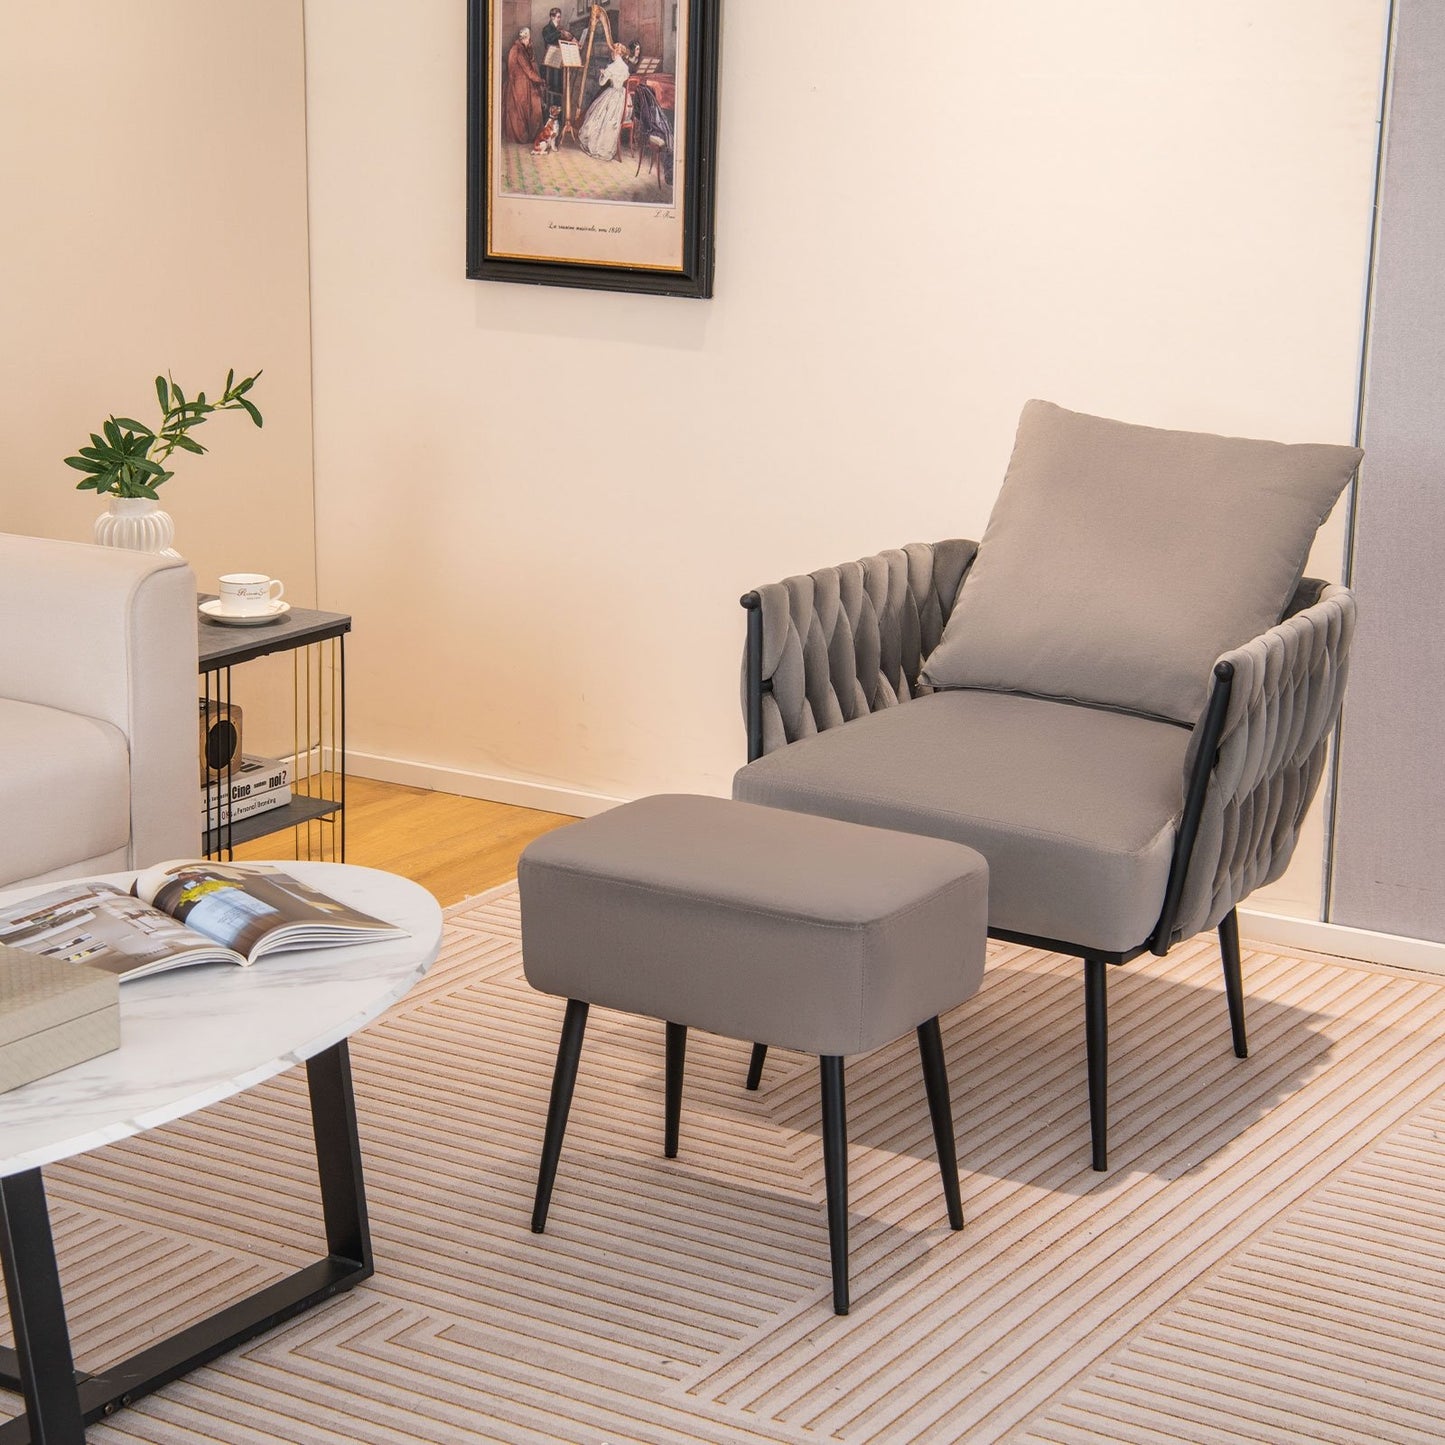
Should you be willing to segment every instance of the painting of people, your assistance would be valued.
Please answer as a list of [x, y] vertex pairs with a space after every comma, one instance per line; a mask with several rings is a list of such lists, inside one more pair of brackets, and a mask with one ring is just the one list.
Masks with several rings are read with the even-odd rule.
[[[506, 194], [653, 207], [673, 205], [678, 49], [678, 34], [672, 27], [673, 0], [617, 0], [613, 5], [526, 3], [521, 4], [494, 6], [505, 43], [493, 49], [500, 58], [498, 81], [502, 89], [502, 130], [499, 163], [501, 189]], [[555, 135], [542, 135], [556, 106]], [[641, 87], [650, 91], [639, 107], [636, 94]], [[639, 113], [645, 112], [650, 124], [639, 124]]]
[[[715, 101], [717, 0], [613, 0], [607, 5], [564, 0], [472, 0], [473, 211], [482, 219], [470, 255], [545, 258], [571, 264], [691, 271], [684, 253], [696, 249], [695, 224], [686, 213], [700, 183], [697, 146], [711, 147]], [[696, 103], [706, 102], [705, 121], [697, 120]]]

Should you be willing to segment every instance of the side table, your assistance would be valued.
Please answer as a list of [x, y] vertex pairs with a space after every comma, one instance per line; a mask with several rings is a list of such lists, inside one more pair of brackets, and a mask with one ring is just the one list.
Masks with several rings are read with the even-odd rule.
[[[205, 819], [203, 851], [207, 857], [231, 859], [235, 845], [290, 828], [295, 829], [297, 858], [345, 862], [346, 741], [345, 736], [345, 639], [352, 626], [348, 615], [294, 607], [283, 618], [245, 627], [199, 617], [199, 671], [203, 682], [202, 703], [232, 705], [232, 669], [257, 658], [286, 651], [293, 654], [293, 770], [291, 802], [281, 807], [236, 820], [213, 813]], [[230, 796], [231, 769], [221, 772], [222, 796]]]
[[[121, 1049], [0, 1095], [0, 1253], [17, 1348], [0, 1350], [0, 1386], [23, 1393], [27, 1413], [0, 1426], [0, 1445], [81, 1445], [85, 1424], [98, 1420], [374, 1273], [347, 1038], [407, 992], [433, 962], [441, 940], [442, 912], [431, 895], [413, 882], [376, 870], [336, 864], [286, 863], [287, 870], [331, 896], [404, 928], [409, 936], [362, 945], [275, 954], [248, 968], [227, 964], [193, 966], [130, 981], [121, 986]], [[306, 1064], [327, 1248], [326, 1256], [168, 1338], [148, 1344], [123, 1362], [93, 1372], [75, 1371], [41, 1168], [178, 1118], [237, 1094], [301, 1062]], [[3, 895], [7, 902], [47, 890], [41, 884]], [[128, 887], [133, 873], [104, 879]]]

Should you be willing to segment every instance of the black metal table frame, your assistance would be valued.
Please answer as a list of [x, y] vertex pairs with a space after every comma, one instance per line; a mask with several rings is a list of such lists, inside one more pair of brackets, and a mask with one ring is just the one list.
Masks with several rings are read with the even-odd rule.
[[0, 1348], [0, 1385], [23, 1394], [26, 1414], [0, 1425], [0, 1445], [81, 1445], [85, 1427], [370, 1276], [374, 1270], [348, 1047], [344, 1039], [306, 1062], [327, 1255], [121, 1362], [94, 1373], [75, 1369], [41, 1171], [38, 1167], [0, 1179], [0, 1249], [16, 1349]]
[[[291, 804], [273, 814], [253, 814], [238, 825], [228, 815], [222, 823], [219, 808], [213, 817], [208, 811], [204, 824], [203, 850], [208, 857], [232, 858], [234, 846], [253, 837], [305, 826], [310, 853], [312, 824], [332, 819], [337, 827], [333, 860], [345, 863], [346, 742], [345, 684], [345, 641], [351, 627], [350, 615], [296, 608], [279, 623], [240, 630], [202, 618], [199, 636], [199, 673], [203, 681], [202, 705], [231, 703], [231, 671], [237, 665], [282, 652], [291, 652], [298, 658], [323, 642], [332, 643], [335, 684], [330, 713], [333, 726], [329, 759], [338, 795], [333, 801], [301, 792], [301, 777], [292, 776], [297, 791]], [[317, 737], [311, 738], [310, 660], [306, 662], [307, 757], [318, 748], [324, 757], [328, 750], [323, 738], [324, 690], [317, 687]], [[301, 744], [299, 723], [300, 683], [293, 678], [293, 718], [297, 721], [296, 770], [301, 766]], [[218, 776], [224, 796], [228, 796], [234, 772], [229, 764]]]

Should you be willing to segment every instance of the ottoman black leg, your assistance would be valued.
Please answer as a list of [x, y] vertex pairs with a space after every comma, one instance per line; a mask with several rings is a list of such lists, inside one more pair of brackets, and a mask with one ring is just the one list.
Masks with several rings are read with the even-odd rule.
[[665, 1158], [677, 1158], [687, 1034], [687, 1026], [666, 1022], [665, 1074]]
[[917, 1033], [922, 1067], [950, 1226], [954, 1231], [964, 1228], [949, 1087], [938, 1019], [936, 1015], [917, 1027]]
[[1107, 964], [1101, 959], [1085, 958], [1086, 1036], [1092, 1158], [1092, 1167], [1097, 1171], [1107, 1171], [1107, 1145], [1108, 1123], [1107, 1100], [1108, 1055], [1107, 992]]
[[834, 1308], [836, 1314], [845, 1315], [849, 1313], [847, 1141], [843, 1057], [825, 1055], [820, 1057], [824, 1159]]
[[569, 999], [566, 1006], [552, 1087], [531, 1225], [532, 1232], [541, 1233], [545, 1228], [555, 1176], [573, 1093], [589, 1007], [585, 1001]]
[[753, 1043], [746, 1084], [746, 1088], [751, 1091], [758, 1090], [767, 1054], [767, 1045]]

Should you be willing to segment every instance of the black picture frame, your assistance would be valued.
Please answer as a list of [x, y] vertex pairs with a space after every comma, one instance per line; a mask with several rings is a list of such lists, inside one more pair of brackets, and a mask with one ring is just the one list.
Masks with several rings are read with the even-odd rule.
[[[585, 194], [566, 196], [530, 193], [521, 187], [545, 185], [545, 165], [570, 147], [577, 147], [576, 165], [583, 168], [579, 131], [588, 118], [581, 103], [589, 88], [588, 68], [566, 73], [566, 117], [548, 107], [540, 113], [543, 130], [550, 119], [557, 127], [551, 150], [539, 151], [512, 137], [525, 122], [524, 106], [514, 99], [531, 85], [527, 63], [542, 77], [541, 100], [556, 100], [539, 45], [512, 56], [519, 33], [508, 34], [503, 21], [527, 14], [527, 6], [502, 0], [468, 0], [467, 275], [469, 279], [701, 298], [712, 296], [720, 0], [667, 0], [661, 8], [666, 22], [678, 26], [670, 49], [677, 59], [676, 75], [644, 73], [627, 78], [622, 113], [632, 120], [630, 160], [637, 155], [635, 184], [641, 186], [644, 161], [657, 198], [641, 192], [620, 200]], [[663, 112], [671, 127], [673, 149], [664, 152], [657, 138], [646, 151], [637, 139], [642, 125], [632, 100], [639, 85], [647, 85], [655, 97], [682, 94], [681, 114]], [[594, 27], [594, 13], [611, 7], [560, 0], [565, 11], [585, 10], [573, 22]], [[605, 26], [596, 28], [591, 54], [597, 53]], [[618, 154], [629, 122], [619, 121]], [[626, 252], [636, 232], [637, 254]], [[540, 130], [534, 147], [548, 142]]]

